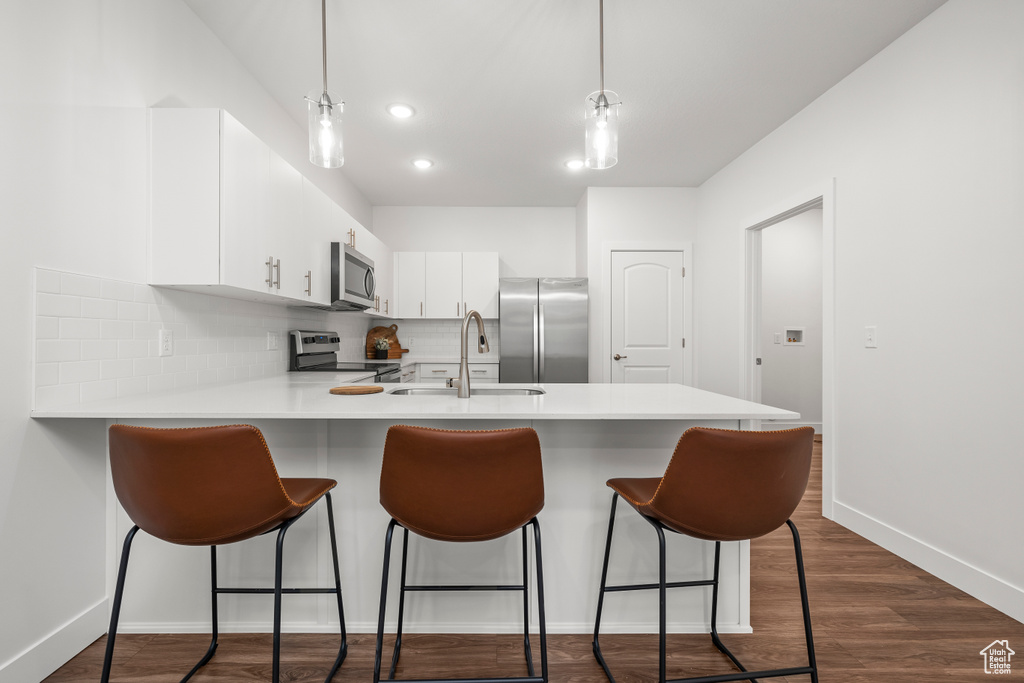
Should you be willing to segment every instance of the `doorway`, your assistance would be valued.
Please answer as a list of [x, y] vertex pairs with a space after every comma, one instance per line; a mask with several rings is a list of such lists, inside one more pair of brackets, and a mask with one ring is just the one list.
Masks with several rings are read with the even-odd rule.
[[[837, 460], [835, 420], [835, 333], [835, 224], [834, 217], [835, 193], [834, 179], [815, 187], [809, 188], [791, 198], [743, 222], [746, 261], [745, 276], [744, 337], [740, 360], [742, 397], [762, 403], [763, 358], [763, 253], [765, 230], [811, 211], [820, 210], [820, 266], [821, 326], [820, 330], [821, 352], [820, 368], [821, 408], [820, 428], [814, 425], [822, 437], [822, 515], [833, 519], [835, 464]], [[768, 330], [772, 347], [777, 333], [781, 333], [779, 346], [785, 346], [787, 339], [797, 340], [809, 331], [797, 321], [776, 321], [782, 328]], [[770, 429], [772, 425], [758, 424], [755, 428]], [[788, 343], [795, 346], [800, 342], [792, 341]]]

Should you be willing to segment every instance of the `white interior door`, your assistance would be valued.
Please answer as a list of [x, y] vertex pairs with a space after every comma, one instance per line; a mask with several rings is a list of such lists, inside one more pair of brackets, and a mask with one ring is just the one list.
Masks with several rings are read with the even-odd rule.
[[683, 253], [678, 251], [616, 251], [611, 253], [611, 382], [616, 383], [683, 383]]

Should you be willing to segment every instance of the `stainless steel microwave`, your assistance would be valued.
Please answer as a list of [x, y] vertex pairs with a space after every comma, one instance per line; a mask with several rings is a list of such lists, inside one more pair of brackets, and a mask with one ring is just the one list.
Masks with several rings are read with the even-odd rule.
[[331, 262], [332, 266], [331, 285], [331, 309], [341, 311], [353, 311], [364, 310], [374, 306], [375, 287], [374, 262], [347, 244], [331, 242]]

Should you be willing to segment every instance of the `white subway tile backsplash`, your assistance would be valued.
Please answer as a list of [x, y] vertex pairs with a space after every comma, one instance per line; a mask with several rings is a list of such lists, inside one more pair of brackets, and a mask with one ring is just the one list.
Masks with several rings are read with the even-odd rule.
[[81, 400], [83, 403], [88, 401], [108, 399], [116, 397], [117, 384], [115, 380], [98, 380], [100, 381], [83, 382], [81, 385]]
[[101, 280], [101, 298], [124, 302], [132, 302], [135, 298], [134, 292], [135, 284], [110, 280]]
[[59, 382], [59, 363], [52, 362], [46, 363], [37, 363], [35, 367], [36, 371], [35, 380], [36, 387], [57, 385]]
[[137, 303], [130, 301], [118, 301], [117, 307], [118, 311], [118, 319], [122, 320], [141, 321], [145, 321], [149, 320], [149, 304]]
[[81, 301], [81, 317], [86, 318], [91, 318], [113, 320], [117, 318], [117, 302], [109, 300], [94, 298], [83, 298]]
[[60, 290], [61, 294], [88, 297], [101, 297], [101, 280], [94, 277], [84, 276], [67, 273], [60, 273]]
[[101, 322], [101, 337], [104, 339], [132, 339], [134, 335], [133, 323], [131, 321], [109, 320], [105, 320]]
[[36, 316], [36, 339], [55, 339], [59, 337], [59, 323], [60, 319], [56, 317]]
[[41, 269], [36, 269], [36, 291], [58, 294], [60, 293], [60, 273], [56, 271]]
[[[363, 359], [366, 331], [378, 322], [359, 314], [338, 314], [239, 300], [36, 268], [36, 338], [35, 407], [43, 409], [70, 403], [162, 391], [175, 387], [259, 377], [286, 372], [288, 363], [288, 329], [336, 329], [342, 340], [341, 360]], [[158, 339], [160, 329], [169, 329], [174, 334], [174, 350], [171, 356], [159, 357]], [[450, 336], [457, 355], [457, 320], [432, 336]], [[267, 332], [277, 333], [281, 347], [276, 351], [266, 351]]]
[[72, 361], [80, 359], [80, 342], [77, 340], [42, 339], [36, 341], [36, 363], [44, 363], [64, 361]]
[[94, 360], [89, 361], [82, 361], [64, 362], [59, 364], [59, 380], [60, 384], [71, 384], [99, 380], [100, 378], [100, 361]]
[[65, 296], [57, 294], [39, 292], [36, 296], [36, 314], [42, 316], [53, 316], [64, 318], [79, 317], [81, 313], [81, 298], [76, 296]]
[[81, 360], [100, 360], [115, 359], [117, 356], [117, 341], [104, 339], [96, 340], [90, 339], [81, 341]]
[[93, 319], [73, 318], [61, 318], [59, 325], [59, 337], [62, 339], [99, 339], [101, 335], [101, 321]]
[[118, 379], [131, 377], [133, 370], [133, 363], [131, 359], [122, 359], [118, 360], [109, 360], [101, 361], [101, 377], [104, 379]]

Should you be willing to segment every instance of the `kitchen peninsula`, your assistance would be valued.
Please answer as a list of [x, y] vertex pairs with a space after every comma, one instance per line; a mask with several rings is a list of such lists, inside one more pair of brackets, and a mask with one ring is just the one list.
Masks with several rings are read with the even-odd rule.
[[[796, 418], [794, 413], [680, 385], [546, 384], [541, 395], [478, 395], [465, 400], [452, 395], [401, 395], [391, 392], [438, 385], [406, 384], [366, 396], [334, 396], [327, 391], [340, 382], [329, 373], [285, 373], [263, 378], [33, 411], [33, 418], [100, 420], [163, 427], [179, 427], [246, 422], [262, 429], [282, 476], [327, 476], [339, 481], [335, 497], [346, 614], [350, 630], [367, 632], [374, 630], [386, 515], [377, 502], [377, 485], [385, 436], [390, 424], [406, 423], [455, 429], [488, 429], [531, 425], [539, 434], [544, 460], [546, 505], [539, 517], [542, 528], [549, 632], [583, 633], [592, 630], [610, 492], [603, 483], [614, 476], [661, 476], [681, 433], [691, 425], [749, 429], [755, 420]], [[121, 623], [123, 632], [189, 632], [207, 629], [206, 556], [201, 551], [192, 556], [150, 539], [136, 556]], [[460, 596], [438, 603], [424, 593], [407, 605], [407, 628], [413, 632], [509, 631], [520, 608], [516, 596], [485, 594]], [[409, 541], [423, 545], [409, 571], [419, 581], [450, 579], [454, 570], [466, 583], [516, 578], [518, 535], [485, 543], [450, 546], [435, 555], [421, 538]], [[719, 628], [726, 632], [749, 632], [748, 548], [745, 543], [724, 546]], [[315, 522], [297, 526], [291, 536], [286, 580], [299, 585], [325, 581], [331, 568], [324, 535], [313, 527], [327, 523], [322, 512]], [[610, 569], [609, 579], [626, 583], [657, 576], [657, 560], [648, 526], [636, 515], [622, 516], [618, 523], [630, 530], [615, 540], [630, 547]], [[224, 547], [221, 573], [223, 582], [259, 580], [272, 571], [272, 542], [262, 538], [245, 547]], [[650, 631], [657, 598], [639, 594], [614, 598], [607, 602], [605, 622], [610, 632]], [[711, 556], [705, 543], [677, 536], [670, 541], [670, 575], [682, 581], [710, 571]], [[704, 631], [711, 597], [695, 589], [670, 597], [670, 629], [677, 631]], [[323, 597], [295, 596], [285, 604], [284, 621], [291, 631], [327, 631], [330, 612]], [[258, 631], [265, 627], [266, 601], [244, 599], [222, 603], [225, 630]], [[130, 526], [108, 486], [108, 575], [112, 575], [121, 538]], [[480, 387], [527, 387], [489, 384]]]

